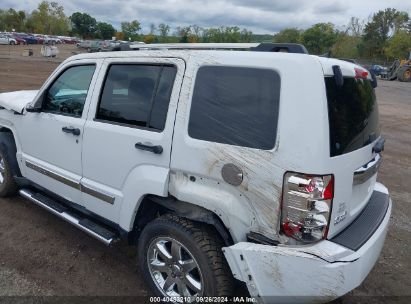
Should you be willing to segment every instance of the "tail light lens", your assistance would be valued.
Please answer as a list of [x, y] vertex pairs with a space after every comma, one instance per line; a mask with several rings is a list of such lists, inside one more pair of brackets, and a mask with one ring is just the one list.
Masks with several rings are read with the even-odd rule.
[[353, 69], [355, 70], [355, 78], [357, 79], [361, 78], [359, 79], [367, 79], [368, 75], [368, 72], [364, 70], [357, 68]]
[[283, 187], [282, 208], [282, 232], [288, 236], [303, 242], [314, 242], [326, 238], [328, 230], [331, 212], [332, 202], [334, 194], [334, 175], [314, 176], [305, 174], [293, 173], [286, 173], [284, 177]]

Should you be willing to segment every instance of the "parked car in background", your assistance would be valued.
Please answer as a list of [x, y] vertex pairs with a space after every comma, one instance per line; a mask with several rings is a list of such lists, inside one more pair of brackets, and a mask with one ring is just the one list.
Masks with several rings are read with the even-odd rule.
[[15, 39], [18, 45], [23, 45], [27, 44], [25, 39], [21, 38], [22, 37], [13, 36], [13, 34], [7, 34], [7, 36], [13, 39]]
[[26, 42], [26, 44], [38, 44], [38, 40], [33, 35], [29, 35], [25, 33], [15, 33], [14, 32], [13, 37], [18, 37], [25, 40]]
[[63, 42], [61, 43], [70, 44], [76, 44], [78, 41], [79, 40], [75, 37], [59, 36], [57, 37]]
[[33, 35], [37, 40], [37, 44], [43, 44], [45, 39], [44, 40], [44, 35], [39, 34], [35, 34]]
[[56, 36], [46, 36], [49, 43], [56, 44], [62, 44], [62, 40]]
[[37, 39], [37, 43], [40, 44], [61, 44], [62, 42], [63, 41], [59, 38], [54, 36], [38, 34], [34, 34], [33, 36]]
[[387, 67], [384, 67], [380, 65], [372, 65], [369, 67], [369, 71], [373, 73], [376, 76], [380, 76], [382, 78], [387, 78], [388, 71]]
[[89, 41], [84, 41], [81, 43], [80, 44], [79, 48], [83, 48], [87, 50], [87, 52], [93, 53], [95, 52], [99, 52], [108, 47], [109, 47], [109, 44], [104, 42], [105, 41], [97, 40], [91, 40]]
[[[82, 40], [78, 41], [77, 42], [77, 47], [85, 49], [89, 52], [104, 52], [113, 51], [126, 50], [130, 50], [130, 47], [129, 47], [132, 43], [128, 41], [112, 40], [107, 40], [103, 41], [97, 40], [88, 40], [80, 41]], [[142, 42], [134, 42], [138, 44], [144, 43]]]
[[90, 40], [82, 40], [78, 41], [76, 45], [78, 47], [76, 48], [81, 48], [86, 49], [90, 48], [90, 47], [92, 43], [92, 41]]
[[3, 34], [0, 34], [0, 44], [11, 45], [16, 45], [18, 44], [16, 39], [12, 38], [7, 35]]
[[101, 43], [101, 51], [113, 51], [113, 49], [119, 46], [120, 46], [121, 42], [120, 41], [112, 40], [106, 40]]
[[104, 41], [95, 40], [97, 41], [92, 41], [90, 47], [86, 50], [91, 53], [95, 52], [98, 52], [102, 51], [104, 46], [103, 47]]

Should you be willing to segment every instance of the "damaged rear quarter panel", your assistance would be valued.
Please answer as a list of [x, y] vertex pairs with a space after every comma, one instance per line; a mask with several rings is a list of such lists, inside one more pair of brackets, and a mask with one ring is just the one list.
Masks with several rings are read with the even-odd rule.
[[[279, 221], [283, 174], [289, 170], [298, 171], [311, 166], [302, 164], [301, 153], [313, 152], [317, 155], [326, 154], [326, 145], [322, 143], [312, 146], [310, 140], [300, 139], [297, 135], [307, 126], [301, 125], [301, 114], [291, 115], [283, 115], [295, 112], [295, 106], [288, 100], [298, 100], [306, 94], [309, 103], [302, 107], [303, 119], [310, 118], [311, 114], [323, 111], [322, 104], [316, 101], [323, 95], [307, 94], [313, 90], [313, 85], [309, 80], [296, 90], [292, 80], [310, 75], [314, 78], [313, 74], [318, 73], [322, 76], [322, 71], [318, 62], [308, 60], [304, 57], [276, 54], [274, 58], [271, 54], [251, 54], [254, 52], [239, 52], [234, 56], [220, 52], [207, 52], [202, 56], [188, 57], [186, 71], [177, 112], [173, 145], [169, 190], [170, 194], [181, 200], [199, 205], [216, 213], [230, 231], [235, 242], [244, 241], [248, 231], [260, 233], [274, 240], [281, 240], [279, 233]], [[241, 66], [275, 70], [281, 76], [280, 108], [276, 141], [275, 147], [271, 150], [261, 150], [197, 140], [190, 137], [187, 132], [191, 103], [196, 75], [199, 67], [209, 65]], [[221, 172], [224, 164], [233, 164], [242, 170], [243, 182], [237, 187], [224, 182]], [[323, 121], [312, 121], [311, 127], [318, 128], [315, 135], [324, 136], [323, 132], [317, 125], [323, 125]], [[304, 63], [308, 69], [303, 71], [291, 68], [300, 66]], [[318, 84], [314, 89], [319, 91], [322, 87]], [[281, 133], [286, 129], [291, 135]], [[296, 145], [297, 141], [301, 146]]]

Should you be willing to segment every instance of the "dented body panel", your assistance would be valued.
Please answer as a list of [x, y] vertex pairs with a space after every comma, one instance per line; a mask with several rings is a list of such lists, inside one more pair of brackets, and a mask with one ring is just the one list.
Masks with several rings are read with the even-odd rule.
[[[316, 101], [324, 99], [323, 83], [312, 80], [324, 76], [320, 63], [313, 58], [296, 54], [277, 54], [274, 58], [269, 54], [259, 54], [259, 56], [248, 52], [234, 52], [236, 56], [222, 52], [207, 52], [207, 56], [188, 58], [185, 80], [183, 84], [176, 120], [176, 130], [173, 142], [173, 150], [170, 169], [178, 174], [170, 174], [170, 193], [179, 199], [202, 205], [211, 210], [218, 210], [224, 223], [235, 235], [236, 241], [245, 241], [246, 234], [238, 231], [251, 231], [262, 234], [274, 240], [280, 240], [279, 229], [281, 186], [284, 173], [289, 170], [302, 171], [324, 172], [326, 169], [321, 162], [307, 163], [301, 159], [301, 153], [323, 157], [328, 157], [328, 145], [319, 139], [328, 136], [328, 131], [322, 127], [328, 119], [324, 116], [319, 119], [317, 113], [326, 111], [325, 104]], [[277, 72], [281, 78], [280, 100], [285, 102], [280, 102], [277, 141], [274, 148], [269, 151], [209, 142], [191, 138], [187, 133], [191, 101], [197, 72], [200, 67], [210, 65], [245, 67], [249, 66], [266, 69], [271, 69]], [[243, 180], [240, 186], [233, 186], [223, 180], [222, 169], [225, 164], [233, 164], [243, 172]], [[306, 121], [310, 121], [310, 128], [314, 129], [317, 140], [312, 145], [313, 138], [289, 136], [291, 134], [298, 134], [307, 129]], [[236, 210], [236, 216], [241, 216], [240, 225], [233, 226], [227, 219], [233, 217], [232, 210]], [[195, 176], [197, 186], [181, 189], [190, 183], [188, 177]], [[304, 78], [305, 82], [300, 82], [298, 90], [294, 90], [296, 78]], [[227, 203], [216, 197], [216, 193], [224, 192]], [[185, 176], [187, 183], [180, 183], [180, 176]], [[222, 209], [228, 203], [229, 209]], [[200, 195], [198, 188], [204, 189]], [[197, 156], [188, 158], [188, 154]]]
[[235, 278], [245, 282], [251, 295], [263, 303], [312, 303], [327, 302], [341, 296], [360, 285], [371, 270], [376, 262], [382, 249], [387, 232], [392, 203], [391, 203], [381, 224], [372, 236], [360, 249], [355, 252], [332, 242], [325, 240], [313, 245], [299, 246], [269, 246], [243, 242], [224, 249], [225, 255]]
[[21, 91], [9, 92], [4, 93], [0, 93], [0, 107], [2, 107], [8, 110], [14, 111], [20, 113], [21, 113], [26, 106], [28, 104], [32, 102], [35, 98], [38, 92], [38, 90], [25, 90]]

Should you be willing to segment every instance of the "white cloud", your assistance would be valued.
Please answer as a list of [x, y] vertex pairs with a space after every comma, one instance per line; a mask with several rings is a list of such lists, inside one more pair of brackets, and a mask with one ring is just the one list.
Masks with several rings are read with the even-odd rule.
[[[148, 29], [151, 23], [157, 24], [163, 22], [167, 23], [174, 27], [195, 24], [205, 27], [228, 25], [236, 25], [250, 29], [257, 33], [273, 33], [285, 27], [291, 27], [306, 28], [313, 24], [320, 22], [332, 22], [340, 27], [348, 23], [351, 16], [356, 16], [366, 20], [373, 13], [380, 9], [391, 7], [411, 13], [411, 1], [397, 0], [327, 0], [231, 0], [63, 0], [55, 0], [64, 5], [66, 14], [70, 15], [74, 12], [79, 11], [88, 13], [98, 20], [112, 23], [118, 29], [121, 21], [130, 21], [136, 19], [143, 23], [143, 29]], [[40, 0], [1, 0], [0, 9], [11, 8], [29, 11], [37, 7]]]

